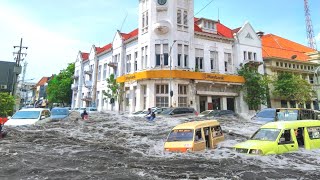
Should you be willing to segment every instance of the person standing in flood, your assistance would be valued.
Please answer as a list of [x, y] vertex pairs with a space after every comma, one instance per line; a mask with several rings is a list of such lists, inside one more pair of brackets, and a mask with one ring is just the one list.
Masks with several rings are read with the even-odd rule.
[[82, 112], [81, 114], [81, 118], [84, 120], [88, 119], [88, 114], [84, 108], [83, 114]]

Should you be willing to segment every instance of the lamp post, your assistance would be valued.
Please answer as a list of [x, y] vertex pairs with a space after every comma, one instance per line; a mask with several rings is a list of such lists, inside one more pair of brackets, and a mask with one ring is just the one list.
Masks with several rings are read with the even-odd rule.
[[170, 99], [169, 104], [170, 102], [170, 107], [172, 107], [172, 99], [173, 95], [172, 84], [172, 57], [171, 55], [172, 49], [174, 45], [177, 41], [178, 40], [174, 40], [171, 46], [170, 47], [169, 53], [170, 59], [170, 92], [169, 96], [170, 94]]

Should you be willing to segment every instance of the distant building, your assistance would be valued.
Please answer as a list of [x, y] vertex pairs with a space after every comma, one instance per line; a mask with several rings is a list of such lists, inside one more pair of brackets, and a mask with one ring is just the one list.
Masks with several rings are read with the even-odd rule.
[[14, 83], [14, 77], [15, 73], [14, 72], [15, 66], [15, 62], [0, 61], [0, 92], [9, 92], [11, 94], [13, 93]]
[[296, 108], [298, 107], [312, 109], [319, 109], [319, 104], [318, 100], [320, 95], [319, 88], [319, 83], [316, 76], [316, 70], [319, 65], [317, 62], [319, 62], [319, 56], [316, 56], [320, 53], [315, 50], [305, 46], [276, 35], [272, 34], [266, 34], [268, 35], [259, 34], [261, 35], [263, 54], [264, 65], [265, 73], [272, 76], [282, 72], [291, 72], [295, 74], [300, 76], [311, 84], [313, 89], [317, 92], [317, 99], [316, 97], [310, 102], [303, 104], [298, 105], [296, 101], [294, 100], [289, 101], [281, 99], [276, 98], [270, 93], [269, 107], [275, 108], [286, 107]]
[[52, 78], [50, 77], [42, 77], [40, 80], [35, 86], [36, 91], [35, 92], [35, 97], [34, 99], [37, 105], [44, 107], [48, 106], [47, 105], [46, 102], [47, 104], [47, 96], [46, 91], [48, 83], [48, 81]]

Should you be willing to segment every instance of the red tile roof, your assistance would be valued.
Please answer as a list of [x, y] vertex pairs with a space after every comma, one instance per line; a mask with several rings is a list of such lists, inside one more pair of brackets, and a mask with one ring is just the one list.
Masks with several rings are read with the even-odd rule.
[[96, 47], [96, 54], [99, 54], [106, 51], [111, 49], [112, 48], [112, 44], [110, 43], [106, 45], [101, 48], [100, 47]]
[[82, 53], [81, 51], [81, 56], [83, 61], [85, 61], [89, 59], [89, 53]]
[[233, 38], [233, 35], [232, 30], [219, 22], [217, 24], [217, 31], [219, 35], [229, 38]]
[[234, 33], [238, 33], [241, 28], [242, 27], [238, 27], [238, 28], [232, 30], [233, 35]]
[[124, 33], [120, 33], [124, 41], [125, 41], [131, 38], [138, 36], [138, 28], [129, 33], [128, 34]]
[[292, 56], [296, 55], [297, 57], [293, 60], [307, 61], [311, 58], [304, 53], [316, 51], [315, 50], [305, 46], [289, 40], [272, 34], [268, 34], [261, 37], [262, 40], [263, 58], [266, 58], [271, 57], [292, 60]]
[[51, 78], [49, 77], [42, 77], [38, 83], [37, 82], [36, 86], [41, 86], [48, 82], [48, 80]]

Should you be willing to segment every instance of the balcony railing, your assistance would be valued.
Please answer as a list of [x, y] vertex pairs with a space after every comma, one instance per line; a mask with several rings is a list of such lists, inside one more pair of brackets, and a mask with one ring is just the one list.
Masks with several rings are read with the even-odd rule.
[[85, 72], [83, 73], [90, 75], [92, 75], [93, 71], [92, 69], [88, 69], [83, 71]]
[[114, 61], [112, 61], [108, 63], [108, 66], [115, 68], [118, 66], [118, 63]]
[[74, 90], [78, 90], [78, 85], [79, 84], [75, 83], [71, 85], [71, 89]]
[[93, 85], [92, 81], [85, 81], [85, 87], [88, 88], [92, 88], [92, 84]]

